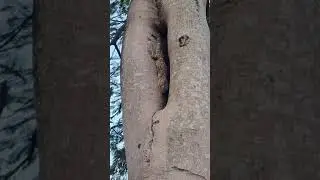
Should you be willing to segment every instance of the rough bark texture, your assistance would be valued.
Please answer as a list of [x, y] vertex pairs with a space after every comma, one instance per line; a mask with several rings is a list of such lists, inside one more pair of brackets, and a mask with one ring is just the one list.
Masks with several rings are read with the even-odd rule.
[[34, 0], [35, 9], [34, 24], [34, 62], [36, 73], [36, 98], [39, 132], [40, 180], [105, 180], [109, 178], [107, 172], [109, 161], [106, 134], [108, 130], [107, 117], [103, 112], [108, 112], [105, 108], [109, 104], [106, 100], [106, 87], [108, 86], [106, 69], [107, 45], [105, 38], [107, 26], [104, 16], [108, 7], [106, 1], [88, 1], [82, 0], [60, 1], [46, 1]]
[[214, 179], [247, 180], [283, 180], [320, 179], [320, 115], [319, 111], [320, 107], [320, 33], [320, 16], [319, 1], [308, 0], [304, 1], [258, 0], [221, 1], [217, 0], [214, 5], [213, 23], [215, 28], [213, 36], [213, 75], [212, 82], [214, 86], [212, 103], [214, 116], [212, 129], [214, 136], [213, 161]]
[[[124, 110], [126, 155], [130, 180], [150, 179], [210, 179], [210, 148], [209, 133], [210, 129], [209, 114], [209, 49], [210, 45], [209, 38], [209, 30], [206, 20], [206, 0], [201, 1], [187, 0], [176, 0], [172, 1], [166, 0], [159, 1], [141, 0], [132, 0], [128, 16], [128, 22], [124, 44], [122, 66], [122, 86]], [[170, 60], [170, 74], [169, 99], [162, 95], [162, 88], [158, 86], [159, 77], [157, 61], [164, 57]], [[166, 44], [160, 52], [160, 56], [153, 58], [154, 54], [149, 48], [158, 47], [157, 43]]]
[[150, 165], [150, 152], [149, 143], [152, 139], [151, 127], [152, 123], [152, 117], [154, 113], [162, 108], [163, 104], [163, 100], [157, 81], [156, 67], [153, 60], [150, 56], [148, 51], [149, 41], [155, 36], [159, 39], [158, 24], [159, 24], [157, 8], [153, 1], [147, 0], [132, 0], [130, 6], [127, 22], [126, 32], [123, 47], [121, 75], [123, 110], [125, 145], [129, 180], [140, 180], [148, 176], [148, 168]]
[[[168, 27], [168, 49], [171, 73], [169, 95], [167, 107], [154, 118], [159, 117], [160, 122], [168, 123], [167, 138], [168, 147], [167, 164], [167, 168], [171, 170], [168, 176], [169, 179], [210, 179], [210, 119], [209, 115], [210, 101], [209, 85], [210, 69], [210, 34], [206, 18], [206, 0], [201, 1], [189, 0], [190, 1], [182, 0], [167, 0], [163, 2], [164, 13]], [[161, 142], [154, 145], [161, 148]]]

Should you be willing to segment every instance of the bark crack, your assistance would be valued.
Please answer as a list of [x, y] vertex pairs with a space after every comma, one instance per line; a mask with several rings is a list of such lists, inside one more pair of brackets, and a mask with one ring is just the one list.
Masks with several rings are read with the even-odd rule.
[[[145, 156], [146, 157], [145, 162], [150, 163], [151, 156], [152, 152], [152, 147], [154, 139], [154, 124], [156, 124], [160, 121], [153, 122], [154, 116], [157, 112], [157, 110], [152, 116], [150, 128], [150, 135], [151, 133], [150, 137], [151, 135], [149, 142], [147, 143], [148, 145], [147, 151], [144, 153], [146, 153]], [[147, 165], [150, 166], [150, 164]]]
[[159, 123], [160, 121], [157, 119], [155, 119], [155, 114], [159, 111], [156, 111], [153, 115], [152, 117], [150, 130], [151, 132], [151, 140], [149, 141], [149, 145], [150, 149], [152, 149], [152, 145], [154, 137], [154, 133], [155, 135], [154, 130], [154, 125]]
[[[157, 112], [155, 112], [152, 117], [151, 124], [151, 129], [150, 127], [151, 133], [151, 141], [148, 143], [152, 142], [151, 143], [152, 146], [154, 135], [154, 125], [155, 123], [153, 121], [154, 117]], [[151, 148], [151, 147], [150, 146], [150, 148]]]
[[194, 173], [189, 170], [181, 168], [179, 168], [176, 166], [172, 166], [171, 168], [177, 171], [179, 171], [190, 175], [195, 176], [201, 179], [206, 180], [206, 178], [204, 176]]

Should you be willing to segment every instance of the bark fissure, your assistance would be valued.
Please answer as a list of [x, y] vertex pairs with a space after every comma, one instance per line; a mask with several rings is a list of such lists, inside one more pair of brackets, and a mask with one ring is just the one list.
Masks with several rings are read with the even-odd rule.
[[152, 116], [150, 129], [151, 135], [151, 139], [148, 144], [149, 146], [150, 152], [152, 152], [152, 146], [154, 139], [154, 135], [155, 137], [154, 133], [155, 135], [154, 130], [154, 124], [153, 120], [155, 115], [157, 112], [155, 112], [153, 116]]
[[198, 174], [186, 169], [180, 168], [176, 166], [174, 166], [170, 167], [174, 170], [184, 173], [188, 174], [189, 175], [195, 176], [203, 180], [205, 180], [207, 179], [203, 176]]
[[[156, 118], [155, 117], [156, 113], [160, 112], [158, 111], [156, 111], [153, 115], [151, 120], [150, 131], [151, 136], [149, 142], [148, 141], [148, 146], [151, 154], [152, 152], [152, 146], [154, 139], [155, 134], [154, 129], [154, 125], [158, 124], [160, 121]], [[151, 158], [150, 156], [149, 159]]]
[[169, 74], [169, 66], [168, 68], [169, 63], [168, 62], [169, 60], [166, 55], [164, 49], [165, 45], [164, 42], [164, 38], [161, 38], [161, 36], [159, 32], [157, 35], [153, 34], [151, 34], [150, 38], [148, 38], [149, 43], [148, 48], [148, 52], [152, 60], [154, 61], [157, 73], [158, 81], [158, 85], [162, 94], [166, 95], [169, 90], [169, 78], [168, 80]]

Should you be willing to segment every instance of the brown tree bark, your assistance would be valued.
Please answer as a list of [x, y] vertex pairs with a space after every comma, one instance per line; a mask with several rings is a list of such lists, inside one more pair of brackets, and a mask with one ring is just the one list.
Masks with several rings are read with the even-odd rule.
[[[206, 0], [201, 1], [187, 0], [177, 0], [173, 1], [167, 0], [156, 1], [144, 0], [132, 0], [128, 16], [126, 33], [123, 46], [122, 75], [123, 118], [125, 123], [125, 143], [129, 177], [130, 180], [153, 179], [210, 179], [210, 165], [209, 161], [210, 155], [209, 129], [210, 125], [209, 118], [209, 56], [209, 30], [206, 20]], [[160, 60], [169, 58], [170, 74], [169, 97], [163, 96], [162, 81], [163, 74], [159, 72], [159, 67], [165, 66]]]
[[108, 57], [107, 40], [103, 38], [107, 32], [107, 23], [105, 19], [105, 13], [108, 7], [106, 1], [86, 1], [82, 0], [60, 1], [46, 1], [34, 0], [34, 62], [36, 73], [36, 102], [38, 119], [39, 136], [40, 172], [39, 179], [44, 180], [105, 180], [109, 178], [107, 172], [109, 161], [106, 134], [108, 130], [107, 117], [104, 113], [109, 112], [106, 108], [107, 102], [106, 88], [109, 83], [105, 80], [108, 76], [105, 72], [107, 68], [105, 59]]
[[320, 11], [318, 1], [286, 1], [272, 0], [266, 1], [262, 0], [254, 1], [247, 0], [239, 1], [227, 1], [217, 0], [214, 4], [213, 11], [214, 33], [212, 38], [213, 45], [211, 55], [213, 59], [213, 76], [212, 81], [214, 89], [212, 93], [212, 104], [214, 117], [212, 129], [214, 136], [213, 161], [214, 179], [247, 180], [283, 180], [320, 179], [320, 161], [319, 157], [320, 149], [320, 116], [319, 112], [320, 106], [320, 52], [320, 37], [319, 33], [320, 27]]

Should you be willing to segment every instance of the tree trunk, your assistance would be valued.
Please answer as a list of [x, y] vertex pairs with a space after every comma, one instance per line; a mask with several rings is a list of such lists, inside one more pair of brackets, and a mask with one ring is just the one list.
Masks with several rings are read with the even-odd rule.
[[319, 111], [320, 105], [320, 50], [320, 10], [318, 1], [286, 1], [272, 0], [266, 1], [262, 0], [256, 1], [220, 1], [215, 1], [213, 21], [215, 22], [212, 52], [214, 69], [212, 81], [214, 88], [212, 95], [213, 115], [214, 159], [212, 163], [214, 170], [214, 179], [249, 180], [283, 180], [320, 179], [320, 161], [319, 157], [320, 147], [320, 115]]
[[[154, 179], [205, 179], [210, 180], [210, 151], [209, 92], [209, 79], [210, 75], [209, 62], [210, 57], [209, 50], [210, 45], [209, 38], [209, 30], [206, 19], [206, 0], [171, 0], [154, 1], [146, 0], [132, 0], [129, 10], [126, 33], [123, 46], [122, 75], [123, 118], [125, 123], [125, 143], [129, 180]], [[166, 94], [166, 89], [169, 86], [169, 98]], [[171, 75], [166, 80], [166, 74]], [[165, 81], [170, 81], [168, 86]]]
[[105, 114], [106, 96], [105, 92], [108, 85], [105, 79], [105, 69], [107, 69], [105, 58], [108, 57], [105, 35], [107, 31], [106, 22], [104, 18], [107, 5], [106, 1], [88, 1], [82, 0], [60, 1], [46, 1], [34, 0], [34, 49], [36, 77], [36, 99], [39, 131], [40, 179], [45, 180], [105, 180], [109, 178], [107, 172], [109, 155], [107, 155], [108, 150], [106, 145], [107, 121]]

